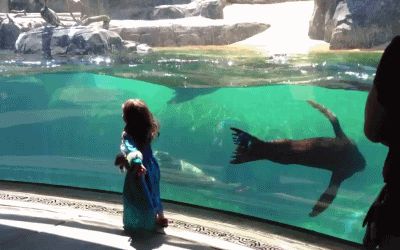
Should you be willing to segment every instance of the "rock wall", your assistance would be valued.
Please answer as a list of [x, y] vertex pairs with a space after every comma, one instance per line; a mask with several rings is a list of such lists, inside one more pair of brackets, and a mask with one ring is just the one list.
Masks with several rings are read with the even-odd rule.
[[111, 22], [110, 29], [120, 35], [122, 39], [133, 41], [159, 47], [170, 46], [205, 45], [225, 45], [240, 41], [264, 31], [269, 28], [269, 25], [261, 23], [228, 23], [221, 20], [212, 20], [199, 17], [193, 17], [178, 20], [138, 21], [135, 23]]
[[[48, 2], [48, 7], [57, 12], [82, 12], [82, 14], [89, 16], [107, 14], [113, 19], [132, 19], [136, 20], [163, 19], [170, 19], [196, 16], [200, 15], [204, 17], [215, 19], [223, 18], [223, 8], [225, 5], [225, 0], [100, 0], [85, 0], [75, 1], [69, 0], [67, 5], [67, 0], [53, 0]], [[15, 10], [25, 10], [28, 12], [39, 12], [43, 5], [43, 0], [11, 0], [9, 8]]]
[[219, 19], [223, 18], [223, 8], [225, 5], [225, 0], [191, 0], [187, 1], [183, 0], [176, 1], [147, 1], [137, 0], [137, 2], [130, 0], [103, 0], [103, 6], [105, 14], [109, 15], [113, 19], [127, 19], [146, 20], [169, 19], [181, 18], [195, 16], [201, 16], [213, 19]]
[[309, 35], [312, 39], [324, 40], [330, 43], [330, 49], [336, 49], [369, 48], [388, 42], [396, 35], [400, 34], [400, 0], [314, 0], [314, 12], [310, 22]]
[[[48, 2], [48, 7], [52, 9], [57, 12], [69, 12], [68, 7], [73, 11], [81, 11], [87, 14], [95, 15], [107, 13], [107, 8], [111, 8], [114, 6], [120, 6], [121, 10], [127, 9], [131, 9], [134, 7], [137, 9], [141, 9], [156, 6], [155, 1], [149, 0], [99, 0], [77, 0], [79, 1], [71, 0], [62, 0], [52, 0]], [[10, 2], [9, 9], [14, 10], [25, 10], [28, 12], [39, 12], [43, 5], [43, 0], [9, 0]], [[125, 8], [121, 7], [124, 6]]]
[[[50, 55], [57, 54], [79, 54], [91, 53], [102, 54], [120, 46], [121, 41], [132, 43], [128, 45], [123, 45], [129, 49], [133, 44], [147, 44], [153, 46], [175, 46], [198, 45], [226, 45], [246, 39], [263, 31], [270, 27], [268, 24], [255, 22], [251, 23], [239, 22], [231, 22], [221, 19], [216, 20], [200, 17], [192, 17], [177, 19], [151, 20], [112, 20], [110, 23], [109, 32], [102, 29], [103, 22], [95, 22], [86, 27], [72, 26], [75, 23], [67, 12], [59, 15], [66, 27], [52, 27], [44, 28], [44, 22], [39, 13], [28, 13], [27, 15], [15, 14], [10, 14], [11, 20], [7, 18], [0, 23], [0, 49], [16, 49], [22, 53], [37, 53], [40, 48], [47, 47]], [[5, 18], [5, 14], [0, 14], [0, 19]]]
[[5, 13], [9, 11], [8, 1], [6, 0], [1, 0], [0, 3], [0, 13]]
[[[25, 10], [28, 12], [39, 12], [43, 5], [43, 0], [8, 0], [9, 2], [9, 9], [12, 10]], [[56, 0], [58, 1], [49, 1], [48, 6], [56, 11], [60, 11], [64, 6], [64, 2], [62, 1]]]

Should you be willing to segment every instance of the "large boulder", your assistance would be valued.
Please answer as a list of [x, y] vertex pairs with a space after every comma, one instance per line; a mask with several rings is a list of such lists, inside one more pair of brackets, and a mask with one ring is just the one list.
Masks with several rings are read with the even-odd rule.
[[243, 40], [266, 30], [270, 26], [263, 23], [232, 23], [222, 20], [216, 20], [199, 17], [189, 17], [189, 18], [147, 21], [143, 20], [139, 21], [111, 21], [109, 28], [117, 33], [125, 40], [130, 40], [148, 44], [153, 47], [199, 45], [225, 45], [234, 43]]
[[369, 48], [388, 42], [396, 35], [400, 34], [400, 0], [314, 0], [315, 3], [313, 16], [310, 22], [309, 34], [310, 38], [326, 41], [330, 43], [330, 49], [336, 49]]
[[[48, 2], [49, 7], [58, 13], [65, 12], [80, 12], [84, 15], [90, 16], [107, 14], [113, 19], [132, 19], [137, 20], [160, 19], [169, 19], [196, 16], [200, 16], [216, 19], [223, 18], [223, 8], [225, 5], [225, 0], [100, 0], [67, 0], [53, 0]], [[10, 0], [10, 4], [9, 8], [15, 10], [24, 10], [27, 12], [39, 12], [43, 5], [43, 0]], [[4, 8], [9, 7], [2, 3], [0, 7], [4, 5]]]
[[119, 50], [123, 48], [123, 43], [121, 37], [114, 32], [91, 26], [78, 26], [69, 28], [59, 27], [43, 27], [31, 30], [20, 34], [15, 44], [17, 52], [26, 54], [29, 53], [42, 53], [49, 57], [56, 55], [84, 55], [91, 54], [102, 55], [115, 50]]
[[0, 49], [9, 49], [14, 50], [15, 46], [15, 42], [20, 34], [21, 32], [21, 26], [10, 19], [7, 18], [2, 21], [0, 21]]
[[[37, 28], [42, 27], [46, 24], [42, 17], [41, 19], [40, 13], [27, 13], [26, 15], [22, 14], [12, 14], [10, 13], [6, 15], [0, 13], [0, 49], [15, 49], [15, 43], [20, 33], [25, 32]], [[76, 23], [72, 19], [69, 14], [63, 13], [58, 16], [63, 20], [63, 24], [70, 26]]]

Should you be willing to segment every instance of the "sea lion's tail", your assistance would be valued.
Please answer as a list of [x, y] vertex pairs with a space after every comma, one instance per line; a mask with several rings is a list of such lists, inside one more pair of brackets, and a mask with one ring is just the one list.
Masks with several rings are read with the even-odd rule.
[[307, 100], [308, 103], [313, 107], [318, 110], [326, 117], [327, 117], [331, 124], [332, 124], [336, 137], [346, 137], [340, 125], [339, 121], [334, 113], [333, 113], [328, 109], [320, 104], [312, 100]]
[[236, 150], [235, 150], [231, 160], [230, 163], [235, 164], [237, 164], [251, 161], [258, 160], [256, 156], [255, 151], [258, 150], [258, 144], [262, 143], [262, 141], [248, 133], [244, 131], [237, 128], [231, 127], [232, 132], [233, 142], [237, 145]]

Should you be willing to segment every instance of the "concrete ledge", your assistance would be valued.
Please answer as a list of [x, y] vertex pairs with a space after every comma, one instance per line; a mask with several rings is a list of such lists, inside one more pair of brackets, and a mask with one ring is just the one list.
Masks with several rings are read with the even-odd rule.
[[[122, 214], [121, 195], [116, 193], [104, 192], [46, 185], [0, 181], [0, 239], [0, 249], [9, 249], [10, 244], [15, 244], [21, 247], [28, 243], [31, 249], [44, 249], [50, 240], [62, 248], [63, 244], [71, 245], [73, 241], [77, 247], [83, 246], [87, 249], [111, 248], [124, 249], [140, 248], [148, 244], [149, 240], [155, 244], [152, 248], [168, 249], [176, 247], [180, 249], [304, 249], [360, 249], [359, 245], [310, 232], [247, 217], [219, 211], [170, 202], [164, 202], [166, 213], [171, 223], [163, 234], [145, 235], [130, 239], [122, 232]], [[26, 238], [22, 235], [29, 235], [29, 241], [21, 240]]]

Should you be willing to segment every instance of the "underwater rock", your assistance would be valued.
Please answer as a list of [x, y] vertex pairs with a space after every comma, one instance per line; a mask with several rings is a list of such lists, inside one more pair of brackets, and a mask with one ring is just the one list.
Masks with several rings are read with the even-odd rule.
[[166, 175], [164, 180], [168, 182], [167, 176], [175, 176], [176, 181], [172, 180], [172, 183], [175, 184], [179, 183], [178, 177], [182, 177], [180, 178], [181, 184], [186, 184], [190, 183], [194, 184], [211, 185], [216, 182], [216, 178], [208, 175], [203, 172], [200, 168], [189, 162], [184, 160], [175, 158], [171, 156], [168, 152], [159, 151], [155, 151], [154, 155], [160, 164], [162, 174]]
[[76, 26], [67, 28], [63, 27], [43, 27], [31, 30], [20, 34], [15, 44], [17, 52], [26, 54], [28, 53], [33, 54], [43, 52], [48, 55], [82, 55], [91, 54], [102, 55], [115, 50], [124, 49], [121, 37], [114, 32], [90, 26]]
[[337, 1], [325, 0], [314, 0], [314, 11], [313, 16], [310, 22], [309, 35], [312, 39], [324, 40], [330, 43], [330, 49], [336, 49], [369, 48], [389, 42], [394, 36], [400, 33], [400, 1], [396, 0], [341, 0]]
[[[176, 158], [172, 156], [167, 152], [159, 151], [155, 151], [154, 154], [156, 158], [160, 165], [160, 169], [162, 178], [162, 182], [174, 185], [181, 186], [187, 186], [195, 188], [212, 188], [220, 190], [225, 190], [231, 192], [239, 192], [248, 191], [251, 187], [243, 186], [239, 183], [226, 183], [204, 172], [200, 166], [197, 166], [192, 163], [182, 159]], [[214, 168], [217, 166], [213, 166]]]

